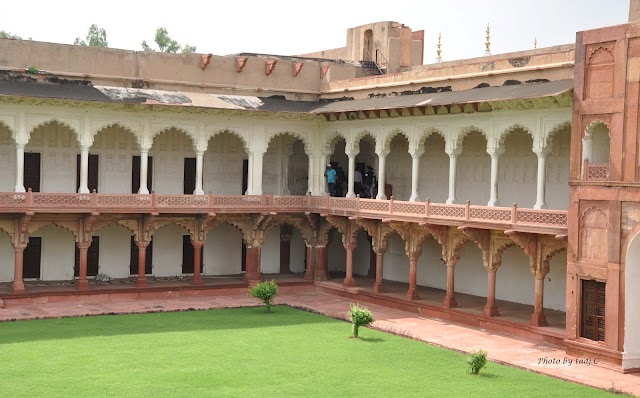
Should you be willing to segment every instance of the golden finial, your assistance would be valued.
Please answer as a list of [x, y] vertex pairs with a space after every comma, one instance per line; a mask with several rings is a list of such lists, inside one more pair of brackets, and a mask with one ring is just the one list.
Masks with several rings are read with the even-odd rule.
[[440, 31], [438, 35], [437, 50], [437, 54], [436, 63], [442, 63], [441, 52], [441, 35]]
[[491, 55], [490, 48], [490, 28], [489, 23], [487, 24], [486, 33], [485, 54], [484, 55], [486, 56]]
[[537, 49], [537, 37], [534, 37], [534, 49]]

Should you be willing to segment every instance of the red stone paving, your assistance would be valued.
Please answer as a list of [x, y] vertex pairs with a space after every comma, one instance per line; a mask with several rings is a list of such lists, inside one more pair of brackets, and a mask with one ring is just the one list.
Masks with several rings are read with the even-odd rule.
[[[563, 350], [540, 344], [449, 322], [421, 317], [416, 314], [377, 305], [367, 305], [374, 313], [376, 319], [374, 326], [382, 330], [398, 332], [429, 343], [459, 351], [468, 352], [480, 348], [487, 350], [491, 360], [511, 365], [567, 380], [605, 389], [613, 388], [640, 397], [640, 374], [623, 374], [607, 367], [576, 363], [577, 358], [568, 356]], [[223, 296], [166, 298], [149, 300], [94, 302], [76, 302], [22, 305], [0, 309], [0, 321], [68, 316], [95, 315], [109, 313], [138, 313], [154, 311], [164, 311], [249, 306], [256, 305], [256, 300], [243, 293], [231, 293]], [[335, 317], [346, 318], [349, 305], [349, 300], [342, 297], [316, 292], [305, 288], [305, 291], [282, 292], [275, 303], [303, 307]], [[572, 365], [567, 365], [566, 360], [572, 360]], [[541, 359], [546, 359], [548, 363], [541, 363]]]

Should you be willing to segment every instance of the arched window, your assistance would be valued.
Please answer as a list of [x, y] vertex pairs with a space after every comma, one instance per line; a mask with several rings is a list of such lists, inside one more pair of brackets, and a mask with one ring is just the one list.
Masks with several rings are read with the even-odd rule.
[[608, 126], [601, 121], [597, 121], [590, 124], [585, 133], [583, 140], [582, 152], [583, 166], [583, 171], [582, 175], [584, 180], [599, 181], [605, 181], [609, 178], [610, 144], [610, 131]]

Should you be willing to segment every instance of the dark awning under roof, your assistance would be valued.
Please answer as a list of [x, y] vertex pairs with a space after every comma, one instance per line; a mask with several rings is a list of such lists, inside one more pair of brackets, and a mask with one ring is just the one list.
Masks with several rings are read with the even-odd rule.
[[405, 95], [334, 102], [315, 108], [311, 113], [332, 113], [389, 109], [460, 104], [534, 98], [554, 96], [570, 91], [573, 87], [573, 80], [560, 80], [551, 82], [522, 84], [493, 87], [488, 87], [457, 91], [452, 91], [424, 94]]
[[267, 97], [215, 94], [185, 91], [172, 91], [104, 86], [94, 86], [88, 81], [74, 81], [55, 78], [49, 78], [44, 82], [29, 78], [12, 79], [0, 73], [0, 96], [13, 96], [121, 103], [146, 104], [221, 109], [275, 112], [306, 113], [318, 114], [406, 108], [474, 103], [555, 96], [570, 91], [573, 86], [573, 80], [564, 80], [540, 83], [529, 83], [496, 87], [486, 87], [467, 90], [422, 94], [400, 95], [377, 98], [328, 102], [321, 101], [317, 102], [288, 100], [278, 96]]

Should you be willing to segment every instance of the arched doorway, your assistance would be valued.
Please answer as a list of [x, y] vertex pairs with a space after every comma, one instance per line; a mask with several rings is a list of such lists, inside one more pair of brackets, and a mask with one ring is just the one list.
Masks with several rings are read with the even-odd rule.
[[372, 29], [368, 29], [364, 32], [363, 43], [363, 53], [362, 60], [367, 61], [373, 61], [373, 55], [372, 57], [373, 49], [373, 33]]

